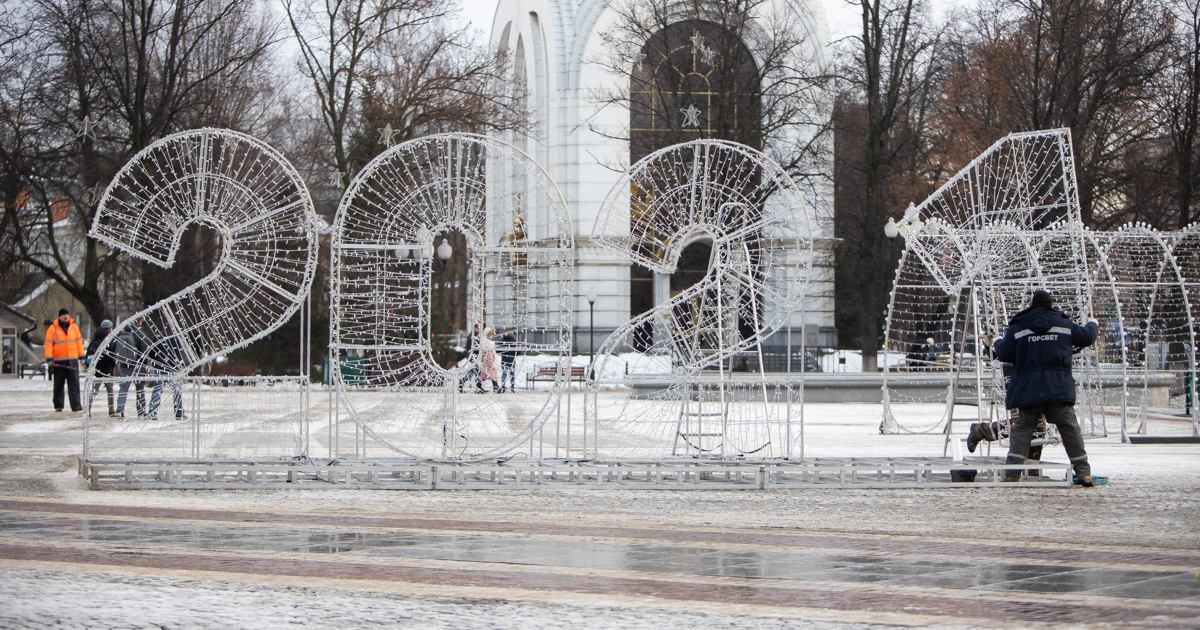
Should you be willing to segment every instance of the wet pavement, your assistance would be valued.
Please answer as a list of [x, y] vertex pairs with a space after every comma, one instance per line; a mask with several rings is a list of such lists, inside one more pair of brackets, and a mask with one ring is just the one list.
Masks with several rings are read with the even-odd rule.
[[1061, 624], [1119, 624], [1123, 626], [1196, 627], [1200, 620], [1200, 553], [1191, 551], [952, 540], [936, 538], [671, 528], [656, 529], [536, 523], [281, 514], [87, 505], [22, 500], [0, 502], [0, 561], [6, 566], [83, 571], [104, 567], [340, 580], [364, 580], [470, 589], [474, 596], [522, 599], [520, 593], [557, 592], [572, 596], [649, 597], [664, 600], [831, 610], [851, 615], [881, 613], [960, 620]]
[[211, 549], [312, 554], [315, 560], [333, 554], [349, 557], [400, 558], [672, 574], [782, 580], [889, 584], [957, 589], [1089, 594], [1136, 598], [1200, 601], [1200, 582], [1191, 570], [1135, 570], [1081, 566], [991, 562], [975, 560], [924, 560], [912, 557], [894, 558], [847, 553], [763, 551], [685, 547], [665, 545], [421, 533], [391, 533], [360, 531], [320, 531], [192, 523], [166, 523], [121, 519], [79, 518], [45, 515], [0, 514], [0, 538], [16, 538], [26, 541], [88, 542], [121, 545], [154, 545], [166, 549]]

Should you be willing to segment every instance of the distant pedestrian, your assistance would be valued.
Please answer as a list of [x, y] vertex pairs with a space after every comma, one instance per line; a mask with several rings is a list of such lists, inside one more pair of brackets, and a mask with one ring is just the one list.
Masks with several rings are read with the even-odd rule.
[[[110, 344], [103, 354], [97, 355], [100, 347], [113, 330], [113, 322], [105, 318], [94, 333], [87, 349], [87, 362], [90, 366], [94, 361], [95, 365], [94, 375], [102, 379], [111, 379], [119, 376], [116, 357], [114, 352], [116, 344]], [[112, 380], [106, 380], [102, 382], [96, 382], [91, 395], [95, 396], [102, 384], [107, 392], [108, 413], [111, 418], [116, 416], [113, 384]]]
[[924, 353], [925, 369], [930, 371], [934, 370], [937, 364], [939, 352], [939, 349], [933, 337], [927, 337], [923, 349]]
[[79, 375], [78, 360], [86, 354], [80, 330], [66, 308], [59, 310], [59, 317], [47, 328], [44, 353], [53, 378], [53, 395], [52, 399], [55, 411], [62, 412], [64, 407], [64, 385], [67, 391], [72, 412], [82, 411], [78, 381]]
[[482, 381], [490, 381], [493, 390], [498, 392], [497, 377], [497, 368], [496, 345], [493, 339], [495, 329], [490, 327], [485, 330], [479, 345], [479, 380], [481, 381], [480, 390], [482, 391]]
[[164, 383], [172, 392], [175, 419], [186, 418], [183, 408], [181, 384], [180, 380], [183, 375], [175, 371], [185, 363], [181, 342], [177, 333], [169, 327], [159, 336], [148, 335], [150, 375], [155, 378], [149, 404], [148, 416], [153, 419], [157, 419]]
[[513, 332], [508, 332], [500, 338], [502, 345], [499, 350], [501, 366], [500, 392], [512, 392], [515, 388], [515, 362], [518, 352], [516, 345], [517, 338]]
[[36, 322], [28, 328], [23, 330], [20, 334], [20, 338], [23, 343], [31, 348], [34, 344], [32, 340], [31, 333], [35, 332], [38, 326]]
[[[1006, 394], [1006, 407], [1019, 409], [1019, 415], [1010, 430], [1010, 447], [1006, 463], [1023, 464], [1027, 462], [1032, 436], [1043, 413], [1047, 422], [1056, 426], [1074, 470], [1076, 479], [1082, 486], [1091, 487], [1094, 482], [1074, 408], [1076, 393], [1072, 369], [1072, 356], [1076, 350], [1091, 346], [1097, 338], [1099, 327], [1097, 321], [1091, 318], [1084, 327], [1075, 324], [1061, 311], [1053, 310], [1053, 297], [1045, 290], [1036, 290], [1029, 307], [1012, 318], [1003, 338], [995, 341], [993, 353], [998, 360], [1012, 364], [1012, 383]], [[1019, 481], [1021, 470], [1009, 469], [1004, 481]]]
[[146, 363], [148, 348], [147, 338], [141, 327], [143, 321], [139, 320], [123, 329], [116, 340], [118, 369], [122, 377], [117, 398], [117, 417], [123, 418], [130, 386], [135, 387], [137, 417], [142, 418], [148, 416], [144, 391], [147, 372]]
[[480, 333], [480, 328], [479, 324], [475, 324], [471, 333], [468, 334], [467, 341], [467, 364], [468, 368], [466, 372], [460, 379], [458, 386], [460, 392], [463, 391], [464, 384], [473, 379], [476, 387], [476, 391], [482, 393], [482, 384], [479, 377], [478, 344]]

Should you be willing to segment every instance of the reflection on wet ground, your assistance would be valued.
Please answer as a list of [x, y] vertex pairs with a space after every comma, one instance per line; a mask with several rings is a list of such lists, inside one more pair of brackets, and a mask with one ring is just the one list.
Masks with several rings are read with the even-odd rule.
[[861, 583], [1037, 593], [1074, 593], [1131, 598], [1200, 601], [1200, 584], [1194, 573], [1063, 566], [1058, 564], [1000, 563], [991, 558], [948, 560], [944, 557], [932, 560], [814, 551], [765, 551], [549, 538], [376, 531], [353, 532], [186, 522], [172, 523], [0, 513], [0, 537], [51, 541], [164, 546], [178, 548], [366, 556], [556, 567], [783, 580]]

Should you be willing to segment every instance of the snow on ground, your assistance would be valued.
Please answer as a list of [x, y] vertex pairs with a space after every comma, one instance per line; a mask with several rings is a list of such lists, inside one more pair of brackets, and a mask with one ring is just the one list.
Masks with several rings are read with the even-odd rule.
[[31, 569], [6, 569], [4, 604], [0, 609], [0, 628], [46, 628], [252, 628], [266, 630], [277, 628], [396, 628], [466, 630], [501, 628], [532, 630], [558, 628], [599, 630], [653, 627], [659, 630], [754, 630], [791, 629], [801, 630], [890, 628], [894, 626], [689, 612], [495, 600], [406, 595], [394, 593], [123, 575], [68, 574]]
[[[1110, 476], [1110, 484], [1095, 488], [965, 488], [873, 490], [805, 489], [778, 491], [701, 491], [598, 489], [574, 487], [435, 492], [394, 492], [374, 490], [146, 491], [90, 491], [77, 475], [76, 460], [82, 442], [81, 415], [51, 412], [47, 388], [10, 386], [0, 380], [0, 497], [44, 497], [76, 503], [267, 512], [369, 516], [377, 515], [562, 524], [713, 528], [723, 531], [807, 531], [1061, 544], [1086, 543], [1120, 547], [1200, 548], [1200, 445], [1122, 445], [1117, 434], [1087, 442], [1096, 474]], [[588, 604], [487, 599], [390, 592], [386, 585], [359, 590], [319, 589], [255, 578], [243, 582], [202, 580], [180, 575], [38, 570], [6, 566], [0, 606], [0, 628], [291, 628], [295, 627], [502, 628], [659, 628], [663, 630], [880, 628], [886, 626], [753, 616], [753, 609], [701, 612], [589, 599]], [[942, 435], [879, 435], [880, 404], [810, 404], [805, 407], [806, 457], [941, 456]], [[1150, 434], [1186, 434], [1191, 425], [1165, 417], [1151, 422]], [[1049, 447], [1046, 459], [1064, 461], [1061, 447]], [[326, 394], [312, 396], [319, 416]], [[941, 414], [941, 407], [933, 404], [924, 413]]]
[[45, 380], [40, 378], [26, 378], [20, 379], [0, 378], [0, 392], [52, 392], [52, 381]]
[[[1110, 477], [1109, 485], [1092, 489], [943, 488], [923, 490], [871, 490], [803, 489], [780, 491], [638, 491], [568, 487], [531, 490], [503, 489], [462, 492], [389, 492], [373, 490], [284, 490], [197, 492], [167, 491], [93, 492], [78, 478], [75, 460], [82, 447], [81, 416], [50, 411], [48, 391], [0, 391], [0, 495], [50, 497], [76, 502], [189, 508], [394, 515], [650, 526], [666, 523], [682, 526], [758, 528], [891, 534], [939, 535], [958, 538], [1003, 537], [1007, 539], [1058, 542], [1081, 541], [1197, 549], [1200, 545], [1200, 445], [1122, 445], [1116, 426], [1110, 426], [1110, 437], [1089, 439], [1088, 448], [1094, 473]], [[879, 404], [809, 404], [805, 408], [805, 457], [929, 457], [942, 455], [943, 435], [881, 435], [878, 431], [882, 410]], [[1164, 416], [1151, 421], [1149, 434], [1187, 434], [1191, 424]], [[313, 395], [314, 415], [323, 421], [325, 393]], [[1050, 446], [1044, 457], [1050, 461], [1066, 461], [1061, 446]], [[926, 413], [941, 414], [941, 406], [930, 405]], [[581, 393], [576, 392], [574, 409], [579, 413]], [[955, 424], [961, 437], [967, 429], [966, 423]], [[324, 431], [322, 422], [314, 422], [313, 433]]]

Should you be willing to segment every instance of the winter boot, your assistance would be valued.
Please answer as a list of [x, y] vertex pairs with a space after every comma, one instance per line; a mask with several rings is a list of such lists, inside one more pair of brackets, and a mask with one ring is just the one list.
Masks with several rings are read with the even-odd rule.
[[971, 423], [967, 439], [967, 448], [969, 453], [974, 453], [979, 442], [983, 439], [982, 428], [983, 423]]

